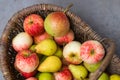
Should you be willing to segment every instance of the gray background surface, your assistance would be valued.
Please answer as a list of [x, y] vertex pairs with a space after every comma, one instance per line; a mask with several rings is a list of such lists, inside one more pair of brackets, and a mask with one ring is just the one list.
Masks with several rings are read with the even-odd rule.
[[[1, 35], [7, 22], [11, 17], [12, 15], [23, 8], [30, 6], [34, 4], [46, 3], [55, 4], [64, 7], [66, 7], [68, 4], [73, 3], [74, 5], [71, 9], [71, 11], [75, 13], [76, 15], [80, 16], [82, 20], [83, 20], [90, 25], [93, 29], [94, 30], [99, 34], [104, 37], [107, 37], [113, 39], [116, 43], [117, 47], [115, 55], [116, 54], [120, 56], [120, 48], [119, 50], [120, 44], [120, 0], [0, 0], [0, 35]], [[4, 80], [1, 73], [0, 71], [0, 80]]]

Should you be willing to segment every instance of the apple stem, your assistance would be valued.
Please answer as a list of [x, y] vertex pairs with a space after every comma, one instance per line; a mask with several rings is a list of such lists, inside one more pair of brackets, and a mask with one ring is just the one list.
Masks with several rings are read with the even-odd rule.
[[94, 54], [94, 49], [91, 50], [91, 55]]
[[30, 24], [34, 23], [32, 22], [34, 21], [30, 21]]
[[72, 3], [68, 5], [63, 12], [65, 13], [74, 5]]
[[29, 24], [32, 24], [33, 22], [30, 16]]

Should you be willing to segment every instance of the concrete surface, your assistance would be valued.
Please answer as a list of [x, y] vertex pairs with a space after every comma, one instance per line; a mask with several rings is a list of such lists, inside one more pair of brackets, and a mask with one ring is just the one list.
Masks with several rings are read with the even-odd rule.
[[[120, 13], [120, 0], [0, 0], [0, 36], [7, 22], [11, 17], [11, 16], [19, 10], [28, 6], [30, 6], [34, 4], [47, 3], [54, 4], [65, 7], [69, 4], [72, 3], [75, 5], [71, 8], [71, 11], [75, 13], [75, 14], [79, 16], [87, 23], [97, 32], [102, 36], [107, 37], [113, 39], [116, 43], [117, 47], [116, 54], [120, 56], [120, 48], [119, 50], [120, 44]], [[4, 80], [1, 73], [0, 71], [0, 80]]]

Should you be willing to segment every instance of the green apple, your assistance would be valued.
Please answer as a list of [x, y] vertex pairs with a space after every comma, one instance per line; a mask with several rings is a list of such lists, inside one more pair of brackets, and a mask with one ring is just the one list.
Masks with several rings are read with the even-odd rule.
[[87, 69], [82, 65], [76, 65], [70, 64], [68, 67], [72, 74], [74, 78], [78, 80], [85, 79], [87, 77], [88, 73]]
[[58, 45], [57, 51], [53, 54], [56, 56], [60, 58], [62, 58], [63, 55], [62, 48], [61, 49]]
[[107, 73], [103, 72], [99, 78], [97, 79], [100, 80], [109, 80], [109, 77]]
[[52, 73], [46, 72], [39, 73], [41, 72], [37, 73], [36, 77], [37, 77], [38, 80], [54, 80], [54, 77]]
[[85, 62], [83, 62], [83, 65], [86, 67], [89, 72], [95, 72], [100, 66], [102, 62], [101, 61], [99, 62], [94, 64], [90, 64]]
[[43, 72], [56, 72], [60, 70], [62, 65], [62, 63], [60, 59], [56, 56], [49, 56], [39, 65], [38, 70], [38, 71]]
[[120, 75], [116, 74], [112, 74], [111, 76], [110, 74], [110, 80], [120, 80]]
[[36, 53], [42, 54], [47, 56], [51, 56], [52, 55], [56, 52], [57, 48], [57, 45], [53, 39], [46, 39], [42, 41], [37, 44], [35, 48], [36, 49]]

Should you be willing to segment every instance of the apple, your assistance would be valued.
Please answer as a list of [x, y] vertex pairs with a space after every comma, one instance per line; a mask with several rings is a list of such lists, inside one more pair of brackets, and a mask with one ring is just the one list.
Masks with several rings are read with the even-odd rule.
[[67, 68], [69, 67], [64, 67], [63, 70], [59, 71], [60, 72], [56, 72], [54, 73], [55, 79], [56, 80], [72, 80], [72, 75], [69, 69]]
[[34, 76], [36, 72], [37, 68], [39, 64], [39, 59], [36, 53], [32, 52], [29, 50], [24, 50], [19, 52], [18, 52], [15, 58], [15, 60], [14, 65], [16, 70], [22, 74], [22, 77], [23, 75], [26, 79], [27, 78]]
[[26, 32], [32, 36], [39, 35], [37, 34], [42, 34], [44, 31], [44, 22], [41, 16], [37, 14], [31, 14], [29, 15], [25, 18], [25, 19], [23, 23], [23, 25], [25, 32]]
[[66, 35], [59, 37], [54, 37], [54, 41], [55, 40], [57, 44], [62, 45], [64, 45], [74, 40], [74, 34], [72, 30], [70, 30]]
[[70, 24], [69, 20], [64, 12], [50, 12], [52, 13], [48, 14], [44, 21], [44, 25], [45, 31], [49, 34], [53, 36], [63, 36], [69, 32], [70, 28]]
[[32, 45], [33, 41], [32, 37], [27, 33], [25, 32], [21, 32], [15, 36], [12, 41], [12, 45], [16, 52], [17, 51], [18, 52], [19, 51], [27, 49]]
[[83, 80], [87, 77], [88, 73], [87, 69], [82, 65], [76, 65], [70, 64], [68, 67], [73, 76], [76, 80]]
[[72, 41], [68, 43], [68, 45], [67, 43], [63, 49], [63, 56], [67, 62], [68, 61], [69, 63], [76, 64], [80, 64], [82, 61], [80, 54], [80, 51], [81, 43], [77, 41]]
[[36, 36], [34, 36], [34, 42], [37, 44], [43, 40], [48, 39], [48, 38], [53, 39], [53, 37], [46, 32], [43, 33]]
[[34, 76], [37, 72], [37, 70], [36, 70], [32, 72], [27, 73], [29, 72], [25, 72], [19, 71], [21, 75], [25, 78], [28, 78]]
[[24, 80], [38, 80], [38, 79], [34, 77], [30, 77], [26, 79]]
[[80, 50], [80, 55], [83, 61], [90, 64], [94, 64], [102, 60], [105, 54], [105, 52], [104, 48], [101, 43], [95, 40], [90, 40], [86, 41], [81, 45]]

